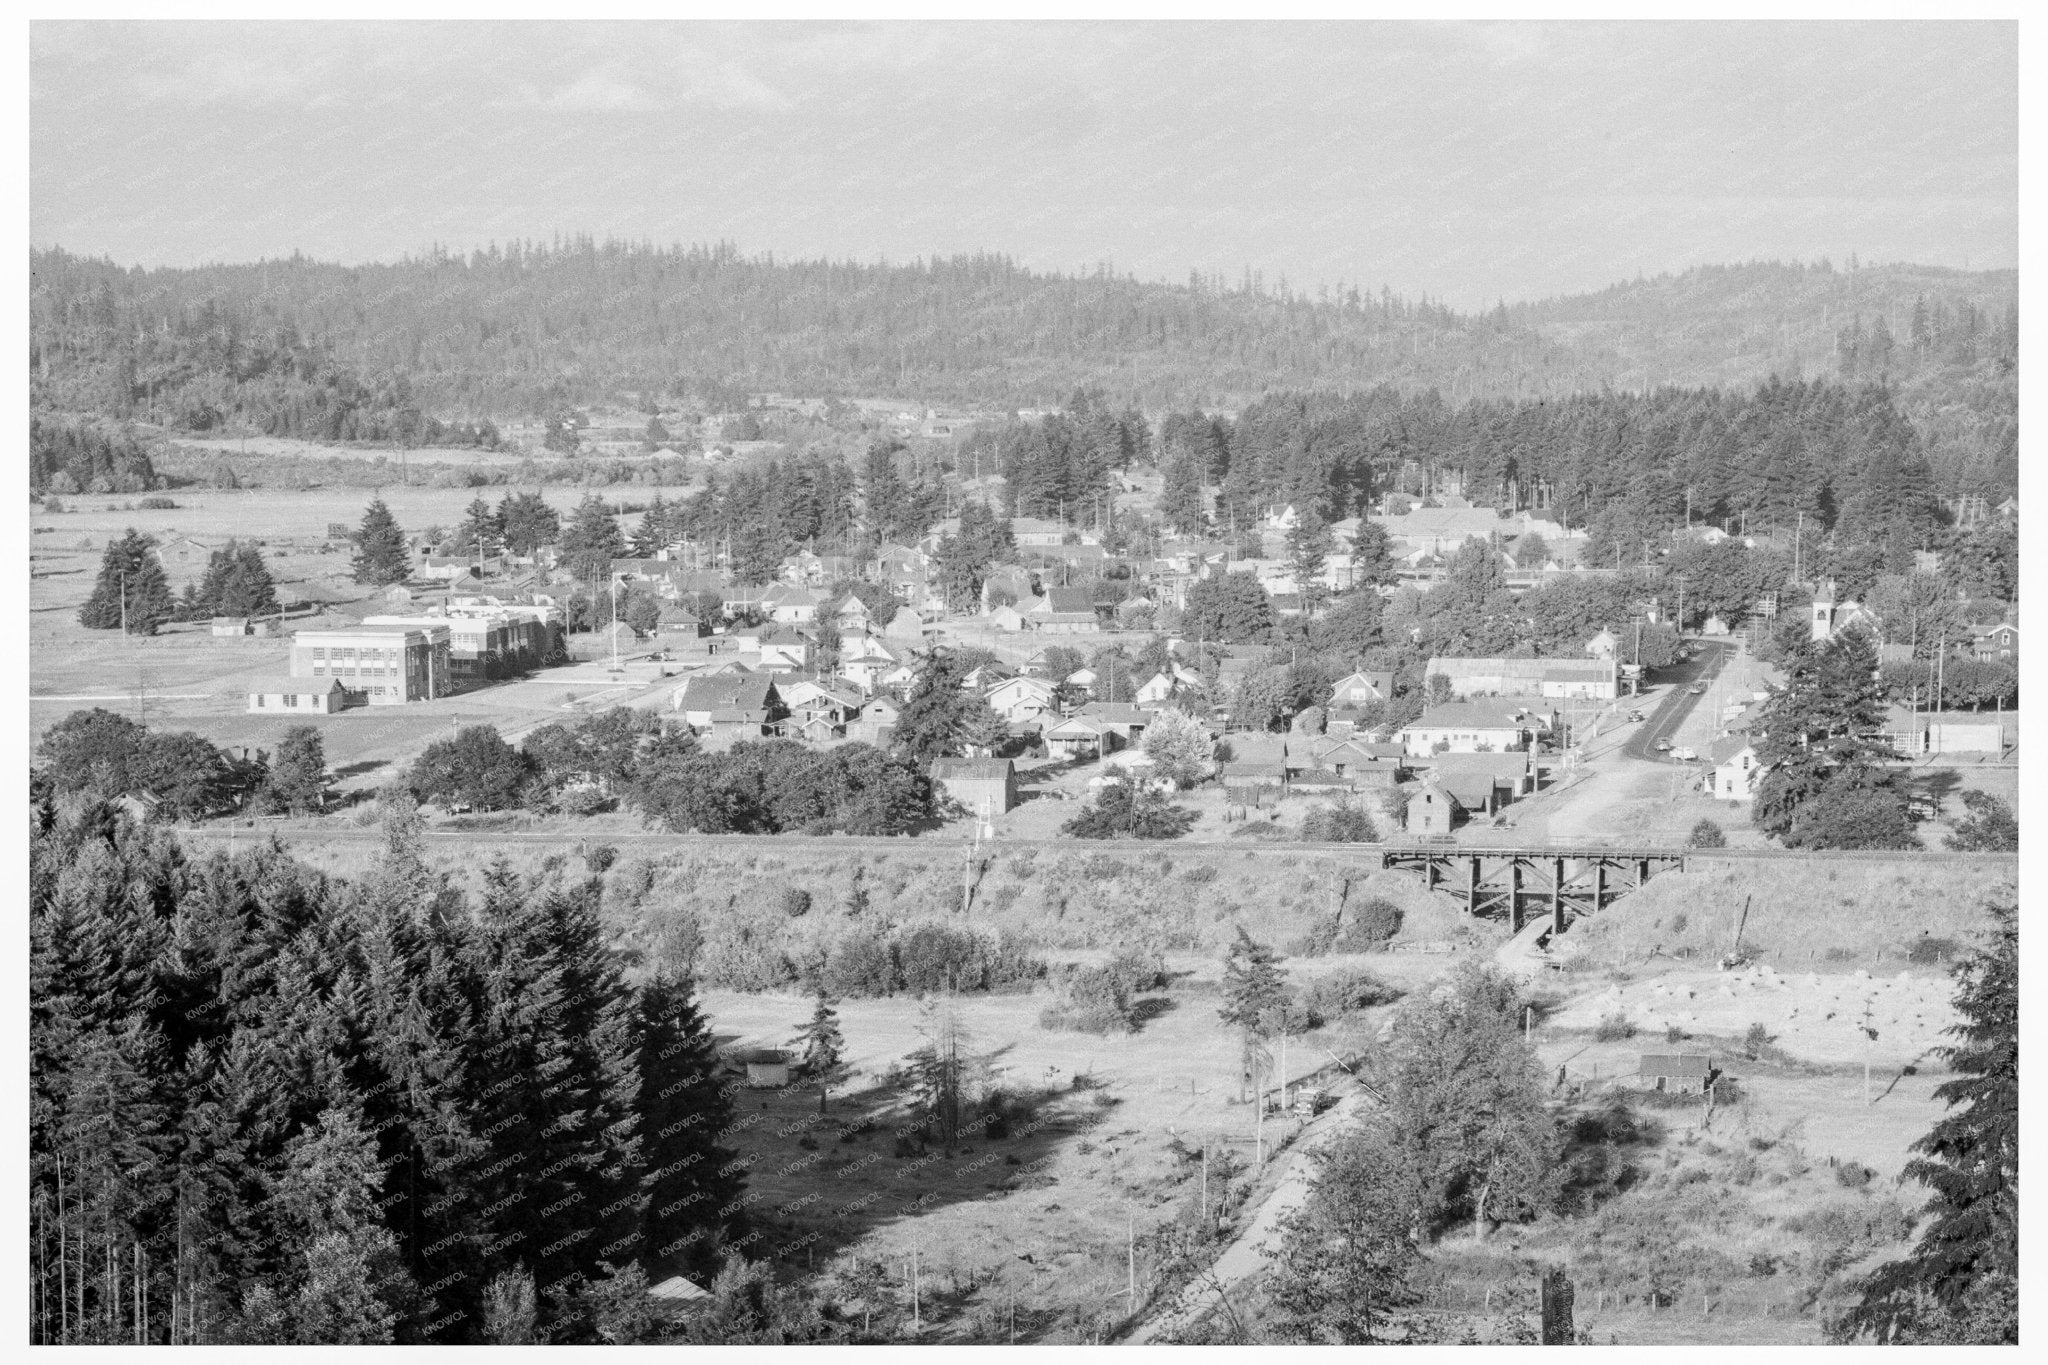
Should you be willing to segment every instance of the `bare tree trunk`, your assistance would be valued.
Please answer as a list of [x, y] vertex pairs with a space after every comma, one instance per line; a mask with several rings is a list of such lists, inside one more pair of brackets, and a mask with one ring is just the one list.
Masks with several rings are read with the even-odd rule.
[[1473, 1241], [1483, 1241], [1486, 1235], [1487, 1223], [1485, 1212], [1491, 1185], [1491, 1177], [1487, 1182], [1481, 1186], [1475, 1201], [1475, 1210], [1473, 1232]]

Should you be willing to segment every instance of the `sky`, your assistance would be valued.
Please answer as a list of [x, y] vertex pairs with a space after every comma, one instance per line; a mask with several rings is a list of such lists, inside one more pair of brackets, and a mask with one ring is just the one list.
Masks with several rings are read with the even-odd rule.
[[1248, 269], [1302, 291], [1351, 283], [1473, 308], [1569, 293], [1707, 262], [1833, 258], [1981, 268], [2017, 266], [2018, 63], [2013, 23], [1411, 23], [182, 24], [42, 22], [30, 28], [31, 241], [133, 265], [180, 265], [303, 254], [350, 264], [573, 233], [670, 243], [730, 241], [744, 253], [875, 261], [994, 250], [1038, 270], [1113, 270], [1178, 283], [1196, 270], [1238, 281]]

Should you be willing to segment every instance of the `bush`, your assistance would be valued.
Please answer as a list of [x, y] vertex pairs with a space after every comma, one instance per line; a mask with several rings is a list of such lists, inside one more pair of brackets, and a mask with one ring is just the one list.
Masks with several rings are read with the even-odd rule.
[[1403, 913], [1400, 908], [1384, 898], [1374, 897], [1363, 902], [1351, 912], [1349, 925], [1332, 950], [1340, 952], [1381, 952], [1399, 931], [1403, 921]]
[[839, 939], [828, 952], [822, 983], [828, 995], [845, 998], [886, 996], [902, 988], [902, 976], [890, 944], [876, 931], [857, 929]]
[[43, 497], [41, 505], [45, 513], [64, 513], [66, 509], [60, 498], [53, 494], [48, 494]]
[[1912, 946], [1908, 954], [1909, 961], [1915, 964], [1928, 965], [1953, 960], [1959, 951], [1959, 946], [1956, 940], [1923, 934]]
[[140, 499], [136, 505], [140, 510], [174, 510], [179, 506], [172, 498], [161, 496], [150, 496]]
[[1344, 970], [1318, 978], [1309, 984], [1300, 1001], [1312, 1021], [1309, 1027], [1319, 1027], [1324, 1022], [1335, 1020], [1352, 1013], [1392, 1002], [1400, 998], [1401, 990], [1367, 972], [1360, 970]]
[[1217, 869], [1212, 865], [1203, 864], [1187, 868], [1181, 875], [1183, 881], [1191, 885], [1204, 885], [1214, 882], [1218, 875]]
[[1616, 1013], [1605, 1016], [1599, 1021], [1594, 1033], [1596, 1041], [1604, 1042], [1621, 1041], [1633, 1038], [1637, 1032], [1635, 1024], [1625, 1015]]
[[1750, 1059], [1755, 1061], [1772, 1040], [1765, 1026], [1760, 1023], [1752, 1023], [1745, 1034], [1744, 1043], [1744, 1053]]
[[587, 868], [591, 873], [600, 875], [609, 870], [617, 859], [618, 851], [614, 846], [607, 844], [600, 844], [592, 847], [585, 853], [584, 860]]
[[1317, 806], [1307, 813], [1300, 828], [1300, 839], [1311, 842], [1377, 842], [1378, 834], [1364, 808], [1354, 800], [1344, 800], [1328, 806]]
[[1873, 1169], [1858, 1162], [1852, 1160], [1841, 1162], [1834, 1167], [1836, 1182], [1843, 1187], [1852, 1189], [1861, 1188], [1870, 1183], [1876, 1173]]
[[1283, 839], [1287, 834], [1286, 830], [1272, 819], [1257, 821], [1249, 821], [1238, 826], [1230, 835], [1234, 838], [1249, 838], [1266, 840]]
[[587, 816], [601, 813], [612, 808], [616, 802], [595, 785], [577, 785], [564, 788], [554, 795], [553, 804], [562, 813], [573, 816]]
[[1042, 1011], [1039, 1018], [1040, 1027], [1105, 1035], [1130, 1033], [1136, 1027], [1129, 992], [1117, 972], [1106, 967], [1080, 967], [1064, 983], [1061, 1000]]
[[1167, 980], [1163, 958], [1157, 953], [1146, 953], [1134, 948], [1125, 948], [1118, 953], [1102, 968], [1116, 980], [1127, 994], [1134, 995], [1166, 988]]
[[1701, 819], [1692, 829], [1688, 838], [1688, 847], [1700, 849], [1713, 849], [1726, 847], [1725, 834], [1719, 825], [1711, 819]]
[[899, 940], [897, 955], [905, 988], [916, 994], [980, 989], [982, 982], [981, 938], [970, 931], [956, 930], [942, 924], [928, 923], [917, 926]]
[[781, 908], [784, 915], [790, 918], [801, 918], [809, 912], [812, 906], [812, 897], [809, 891], [801, 888], [788, 887], [783, 890], [781, 897]]

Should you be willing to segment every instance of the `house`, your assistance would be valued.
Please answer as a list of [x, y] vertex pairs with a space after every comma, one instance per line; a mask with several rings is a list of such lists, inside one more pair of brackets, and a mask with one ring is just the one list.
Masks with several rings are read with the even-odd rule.
[[1152, 722], [1151, 712], [1132, 703], [1090, 702], [1080, 708], [1077, 714], [1102, 728], [1113, 740], [1111, 747], [1118, 748], [1138, 744], [1142, 739], [1144, 731]]
[[1394, 672], [1390, 670], [1357, 671], [1340, 679], [1334, 684], [1330, 705], [1340, 707], [1362, 707], [1375, 702], [1386, 702], [1392, 700], [1394, 693]]
[[1001, 680], [987, 692], [986, 697], [992, 709], [1014, 728], [1037, 728], [1048, 720], [1055, 721], [1059, 718], [1054, 685], [1041, 678], [1018, 676]]
[[876, 691], [881, 676], [900, 665], [897, 656], [877, 639], [862, 637], [857, 641], [850, 641], [842, 645], [839, 669], [840, 675], [867, 692]]
[[1747, 801], [1753, 799], [1755, 785], [1763, 770], [1758, 761], [1753, 743], [1745, 735], [1732, 735], [1718, 741], [1709, 748], [1711, 794], [1716, 800]]
[[862, 698], [855, 690], [845, 685], [813, 678], [803, 678], [779, 688], [783, 701], [795, 721], [806, 722], [820, 717], [833, 726], [842, 726], [859, 716], [862, 706]]
[[891, 697], [885, 695], [874, 698], [866, 703], [859, 715], [847, 728], [848, 737], [880, 747], [888, 745], [891, 740], [902, 709], [901, 704]]
[[1381, 743], [1350, 737], [1335, 737], [1324, 740], [1314, 748], [1314, 764], [1357, 786], [1387, 788], [1399, 783], [1405, 772], [1405, 751], [1400, 744]]
[[850, 594], [832, 611], [831, 618], [833, 623], [842, 634], [864, 633], [869, 629], [873, 615], [859, 597]]
[[1048, 754], [1052, 757], [1071, 761], [1099, 759], [1107, 752], [1113, 740], [1105, 728], [1081, 716], [1074, 716], [1061, 721], [1042, 732]]
[[1027, 618], [1014, 605], [1002, 605], [988, 613], [986, 620], [991, 628], [1006, 632], [1019, 632], [1027, 628]]
[[1100, 633], [1101, 627], [1100, 618], [1092, 611], [1084, 613], [1056, 612], [1028, 616], [1024, 619], [1030, 627], [1042, 633], [1063, 635]]
[[1135, 689], [1134, 700], [1139, 706], [1157, 706], [1169, 700], [1179, 688], [1180, 680], [1171, 673], [1163, 671], [1155, 674]]
[[972, 669], [962, 677], [961, 684], [964, 688], [977, 690], [991, 687], [1015, 675], [1014, 670], [999, 660], [991, 660]]
[[1469, 816], [1492, 815], [1535, 787], [1534, 770], [1526, 751], [1500, 753], [1442, 753], [1417, 762], [1426, 766], [1425, 780], [1449, 794], [1459, 810]]
[[451, 692], [450, 627], [443, 622], [417, 625], [369, 624], [353, 628], [299, 631], [294, 634], [291, 655], [291, 677], [318, 682], [336, 679], [351, 693], [373, 705], [403, 704], [446, 696]]
[[1020, 547], [1052, 548], [1062, 545], [1067, 529], [1062, 523], [1031, 517], [1012, 517], [1010, 525], [1011, 532], [1015, 544]]
[[1018, 795], [1015, 767], [1010, 759], [978, 758], [941, 758], [933, 761], [929, 774], [933, 784], [971, 813], [990, 816], [1005, 814], [1017, 805]]
[[216, 637], [245, 637], [253, 635], [270, 635], [275, 633], [276, 625], [275, 620], [254, 619], [246, 617], [223, 617], [213, 617], [210, 622], [210, 634]]
[[815, 621], [820, 603], [819, 595], [806, 588], [798, 587], [785, 590], [769, 607], [772, 619], [783, 624], [806, 624]]
[[1286, 786], [1291, 762], [1294, 758], [1288, 736], [1252, 733], [1229, 735], [1224, 742], [1229, 754], [1220, 767], [1220, 775], [1228, 800], [1237, 804], [1266, 804]]
[[1424, 757], [1439, 751], [1466, 753], [1502, 752], [1528, 749], [1535, 738], [1556, 728], [1554, 719], [1509, 701], [1450, 702], [1431, 707], [1399, 731], [1398, 737], [1409, 757]]
[[1980, 661], [2011, 661], [2017, 657], [2018, 626], [2010, 623], [2002, 623], [1976, 634], [1970, 645], [1970, 652]]
[[751, 723], [758, 727], [782, 718], [787, 712], [773, 679], [759, 674], [730, 674], [691, 677], [672, 695], [672, 707], [693, 730], [709, 730], [721, 713], [731, 713], [738, 721], [727, 720], [726, 724]]
[[1813, 641], [1826, 641], [1850, 625], [1861, 625], [1868, 629], [1877, 629], [1878, 623], [1873, 614], [1853, 599], [1837, 599], [1835, 581], [1825, 580], [1810, 603], [1810, 636]]
[[736, 1059], [744, 1069], [747, 1089], [780, 1089], [789, 1086], [791, 1060], [787, 1051], [769, 1048], [753, 1050], [740, 1054]]
[[1693, 1054], [1642, 1054], [1636, 1074], [1640, 1088], [1670, 1093], [1706, 1093], [1719, 1073], [1711, 1055]]
[[1426, 779], [1420, 788], [1409, 796], [1404, 823], [1405, 830], [1409, 835], [1434, 836], [1450, 834], [1454, 820], [1455, 804], [1451, 796], [1440, 786]]
[[268, 678], [249, 682], [247, 710], [251, 713], [296, 712], [335, 714], [349, 705], [349, 692], [340, 679], [330, 676], [321, 679], [307, 678]]
[[715, 1301], [709, 1292], [681, 1275], [675, 1275], [650, 1287], [647, 1296], [661, 1302], [666, 1308], [683, 1310], [689, 1312], [709, 1307]]
[[1430, 659], [1425, 670], [1425, 680], [1440, 675], [1448, 679], [1453, 697], [1488, 696], [1588, 700], [1616, 700], [1620, 694], [1618, 665], [1613, 658], [1562, 659], [1558, 658], [1521, 659], [1442, 656]]
[[1095, 608], [1088, 589], [1073, 587], [1047, 587], [1042, 596], [1031, 602], [1028, 614], [1038, 617], [1085, 614], [1095, 616]]
[[1611, 660], [1615, 658], [1618, 640], [1611, 630], [1603, 628], [1588, 641], [1585, 647], [1586, 655], [1596, 659]]
[[201, 540], [186, 536], [173, 535], [158, 544], [153, 551], [171, 587], [176, 591], [189, 584], [196, 585], [203, 579], [215, 551], [224, 548], [227, 542], [218, 540]]

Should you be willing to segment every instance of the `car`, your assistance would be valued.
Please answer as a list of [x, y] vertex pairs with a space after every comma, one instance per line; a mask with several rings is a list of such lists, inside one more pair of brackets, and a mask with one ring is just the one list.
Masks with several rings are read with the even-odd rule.
[[1686, 690], [1693, 695], [1703, 695], [1707, 690], [1706, 684], [1702, 682], [1693, 684]]
[[1653, 747], [1657, 752], [1668, 752], [1672, 750], [1673, 746], [1669, 740], [1658, 740]]
[[1630, 722], [1640, 722], [1645, 719], [1644, 714], [1638, 710], [1630, 710], [1627, 717]]
[[1697, 757], [1696, 751], [1688, 747], [1678, 747], [1671, 750], [1671, 755], [1675, 760], [1684, 761], [1694, 761]]

